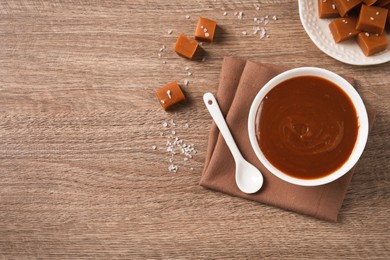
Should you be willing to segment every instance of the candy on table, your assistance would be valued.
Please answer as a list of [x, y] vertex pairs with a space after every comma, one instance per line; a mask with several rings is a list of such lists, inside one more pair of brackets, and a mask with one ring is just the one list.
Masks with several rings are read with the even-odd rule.
[[335, 19], [329, 24], [329, 28], [336, 43], [355, 37], [359, 32], [359, 31], [355, 29], [356, 25], [356, 18], [348, 17], [344, 17], [346, 18], [339, 18]]
[[194, 40], [189, 39], [188, 37], [182, 34], [180, 34], [177, 39], [174, 50], [175, 50], [176, 53], [186, 58], [191, 59], [192, 59], [198, 47], [198, 42], [197, 42]]
[[213, 40], [216, 28], [216, 21], [201, 17], [199, 17], [199, 18], [195, 32], [195, 39], [197, 40], [209, 42], [212, 42]]
[[377, 0], [363, 0], [363, 3], [369, 6], [370, 6], [377, 2]]
[[168, 109], [174, 105], [181, 102], [181, 101], [185, 100], [185, 97], [180, 87], [176, 81], [175, 81], [155, 90], [155, 93], [160, 103], [164, 110]]
[[349, 1], [343, 0], [334, 0], [334, 2], [338, 11], [340, 15], [341, 16], [343, 17], [348, 13], [361, 4], [362, 0], [347, 0]]
[[357, 22], [356, 29], [362, 31], [372, 33], [382, 34], [384, 32], [388, 11], [387, 9], [375, 6], [370, 6], [362, 5], [358, 20]]
[[357, 37], [357, 41], [365, 56], [370, 56], [386, 49], [388, 44], [387, 38], [385, 35], [371, 34], [367, 32], [360, 32]]
[[318, 0], [319, 13], [319, 17], [322, 18], [332, 18], [339, 17], [339, 13], [337, 9], [336, 10], [336, 5], [334, 4], [334, 0]]

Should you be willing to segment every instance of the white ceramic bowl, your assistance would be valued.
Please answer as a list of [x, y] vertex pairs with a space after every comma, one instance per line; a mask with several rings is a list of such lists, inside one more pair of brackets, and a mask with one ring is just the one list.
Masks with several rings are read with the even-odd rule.
[[[355, 89], [350, 83], [340, 76], [334, 73], [324, 69], [312, 67], [301, 67], [284, 72], [271, 79], [257, 94], [251, 106], [248, 121], [248, 127], [250, 142], [257, 156], [263, 165], [273, 174], [283, 180], [293, 184], [304, 186], [316, 186], [329, 183], [341, 177], [351, 169], [358, 161], [366, 145], [368, 134], [368, 118], [365, 106], [361, 98]], [[255, 130], [256, 116], [260, 105], [263, 99], [267, 94], [271, 90], [280, 83], [288, 79], [299, 76], [316, 76], [324, 78], [338, 85], [349, 97], [355, 107], [358, 117], [358, 127], [359, 125], [357, 140], [351, 154], [346, 162], [338, 169], [332, 173], [324, 177], [308, 180], [295, 178], [282, 172], [270, 163], [263, 154], [258, 143]]]

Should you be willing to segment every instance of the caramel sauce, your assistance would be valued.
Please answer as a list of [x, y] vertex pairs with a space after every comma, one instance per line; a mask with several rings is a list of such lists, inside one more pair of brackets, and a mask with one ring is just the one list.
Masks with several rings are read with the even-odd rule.
[[340, 168], [347, 160], [352, 152], [356, 141], [359, 127], [357, 112], [352, 102], [345, 92], [335, 84], [323, 78], [312, 76], [301, 76], [284, 81], [272, 89], [264, 98], [257, 113], [256, 124], [256, 134], [258, 142], [263, 153], [270, 163], [286, 174], [296, 178], [305, 179], [317, 179], [328, 175]]

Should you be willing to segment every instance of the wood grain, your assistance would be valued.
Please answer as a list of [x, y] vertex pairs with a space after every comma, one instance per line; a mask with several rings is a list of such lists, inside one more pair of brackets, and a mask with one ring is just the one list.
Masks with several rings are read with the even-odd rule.
[[[277, 258], [343, 259], [348, 258], [390, 259], [390, 164], [389, 138], [390, 126], [390, 64], [360, 67], [343, 64], [327, 56], [316, 48], [304, 31], [299, 19], [297, 1], [248, 1], [174, 0], [32, 1], [4, 1], [0, 5], [0, 259], [38, 258], [42, 259], [121, 258], [131, 259], [146, 258]], [[226, 55], [290, 66], [319, 66], [357, 79], [361, 86], [361, 95], [378, 110], [376, 121], [343, 205], [338, 223], [329, 223], [294, 213], [228, 196], [199, 187], [198, 183], [203, 165], [211, 119], [202, 103], [202, 94], [207, 91], [216, 92], [222, 59]], [[207, 61], [187, 61], [173, 54], [172, 47], [179, 32], [192, 36], [198, 15], [217, 19], [220, 26], [215, 43], [203, 45]], [[163, 112], [154, 96], [154, 89], [176, 79], [182, 83], [188, 77], [190, 86], [183, 87], [188, 100], [173, 112]], [[186, 163], [179, 154], [173, 159], [180, 167], [177, 173], [168, 173], [170, 155], [164, 150], [167, 137], [173, 128], [179, 138], [196, 146], [197, 154]], [[268, 24], [269, 38], [261, 39], [251, 35], [254, 16], [276, 15], [279, 19]], [[162, 44], [167, 46], [162, 58], [157, 57]], [[174, 120], [176, 126], [165, 128], [163, 122]], [[233, 15], [241, 10], [245, 13], [241, 21]], [[186, 75], [185, 66], [189, 66], [193, 76]], [[257, 12], [253, 4], [261, 4]], [[241, 31], [246, 31], [250, 34], [244, 37]]]

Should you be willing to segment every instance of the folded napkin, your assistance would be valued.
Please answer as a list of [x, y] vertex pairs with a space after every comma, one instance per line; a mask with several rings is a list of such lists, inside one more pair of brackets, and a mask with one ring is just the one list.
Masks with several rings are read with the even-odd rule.
[[[288, 183], [272, 175], [260, 162], [254, 152], [249, 140], [247, 125], [249, 110], [253, 100], [258, 92], [269, 80], [287, 69], [279, 66], [257, 63], [226, 57], [223, 62], [219, 86], [216, 96], [220, 107], [238, 147], [245, 158], [261, 170], [264, 176], [264, 184], [260, 191], [254, 194], [245, 194], [238, 189], [235, 180], [235, 162], [223, 138], [219, 133], [217, 126], [213, 123], [210, 132], [204, 170], [201, 177], [200, 185], [206, 188], [222, 192], [230, 195], [252, 200], [331, 221], [337, 221], [337, 217], [353, 174], [354, 168], [337, 180], [329, 184], [313, 187], [304, 187]], [[371, 126], [375, 117], [375, 111], [366, 105], [369, 119]], [[357, 85], [351, 80], [352, 85]]]

